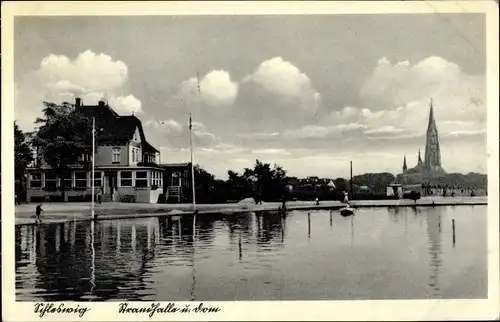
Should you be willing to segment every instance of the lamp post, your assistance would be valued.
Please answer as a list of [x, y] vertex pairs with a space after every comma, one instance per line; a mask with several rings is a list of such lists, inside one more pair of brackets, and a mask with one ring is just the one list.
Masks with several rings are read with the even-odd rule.
[[[92, 198], [91, 213], [92, 219], [95, 219], [95, 161], [96, 145], [95, 141], [96, 141], [95, 117], [93, 117], [92, 126], [92, 169], [91, 173], [92, 181], [91, 185], [92, 193]], [[99, 132], [100, 131], [104, 130], [101, 128], [99, 128]]]

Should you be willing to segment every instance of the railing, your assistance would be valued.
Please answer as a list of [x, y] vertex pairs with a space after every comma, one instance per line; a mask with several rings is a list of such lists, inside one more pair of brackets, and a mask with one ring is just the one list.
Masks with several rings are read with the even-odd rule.
[[168, 188], [167, 186], [166, 197], [166, 198], [167, 203], [169, 199], [172, 198], [176, 198], [178, 203], [180, 203], [181, 199], [182, 191], [180, 186], [169, 186]]

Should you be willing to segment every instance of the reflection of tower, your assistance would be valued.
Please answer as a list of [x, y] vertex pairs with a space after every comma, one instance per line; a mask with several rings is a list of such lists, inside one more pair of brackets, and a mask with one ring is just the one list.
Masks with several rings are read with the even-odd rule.
[[441, 160], [439, 138], [437, 128], [434, 117], [432, 100], [431, 98], [429, 117], [427, 132], [426, 140], [425, 159], [425, 169], [430, 172], [444, 172], [441, 166]]
[[429, 262], [431, 271], [429, 278], [429, 286], [432, 291], [432, 295], [439, 295], [439, 281], [438, 277], [439, 273], [439, 269], [442, 263], [441, 256], [442, 252], [441, 247], [441, 212], [439, 206], [426, 213], [425, 218], [427, 231], [428, 243]]

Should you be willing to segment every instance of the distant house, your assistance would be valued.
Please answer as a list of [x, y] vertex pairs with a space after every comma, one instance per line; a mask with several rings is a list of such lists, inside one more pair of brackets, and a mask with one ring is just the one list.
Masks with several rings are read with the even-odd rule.
[[[158, 166], [159, 151], [148, 142], [144, 133], [141, 121], [134, 115], [123, 116], [118, 114], [106, 103], [101, 101], [96, 105], [83, 105], [78, 97], [75, 108], [89, 119], [95, 118], [96, 132], [95, 177], [94, 186], [102, 189], [103, 201], [119, 201], [156, 203], [163, 192], [163, 168]], [[61, 180], [65, 180], [66, 201], [77, 200], [89, 200], [91, 196], [91, 169], [89, 165], [92, 155], [82, 155], [80, 161], [88, 161], [86, 165], [72, 165], [69, 177], [59, 178], [39, 156], [33, 166], [27, 169], [28, 176], [27, 201], [56, 200], [60, 195]]]

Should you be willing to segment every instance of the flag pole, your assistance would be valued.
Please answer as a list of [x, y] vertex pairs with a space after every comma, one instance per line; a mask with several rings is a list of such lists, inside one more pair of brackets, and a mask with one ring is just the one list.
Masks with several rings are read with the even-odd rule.
[[91, 174], [92, 180], [91, 182], [92, 194], [91, 215], [93, 220], [95, 217], [95, 208], [94, 210], [95, 204], [95, 200], [94, 202], [95, 194], [95, 186], [94, 188], [95, 180], [95, 117], [93, 117], [92, 130], [92, 170]]
[[195, 185], [194, 171], [193, 158], [193, 152], [192, 133], [192, 117], [190, 112], [189, 118], [189, 122], [190, 138], [189, 143], [190, 141], [190, 155], [191, 171], [191, 175], [192, 183], [191, 181], [192, 189], [192, 195], [193, 211], [196, 211], [196, 204]]

